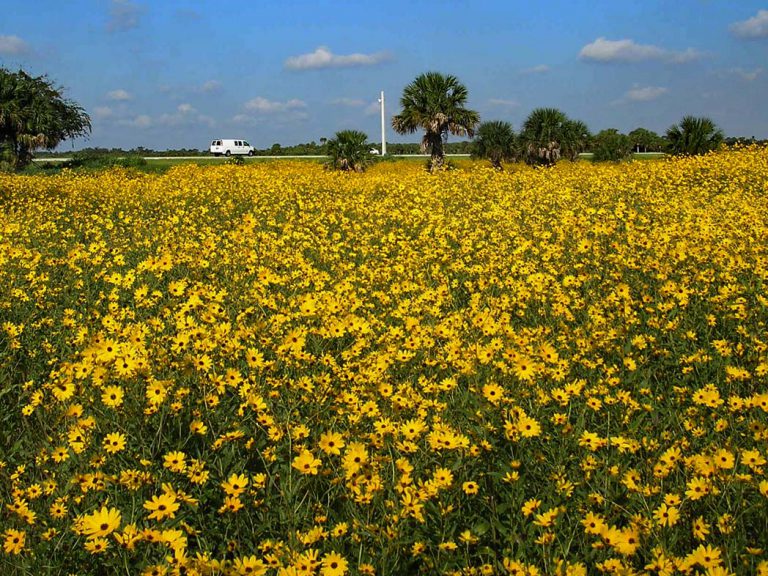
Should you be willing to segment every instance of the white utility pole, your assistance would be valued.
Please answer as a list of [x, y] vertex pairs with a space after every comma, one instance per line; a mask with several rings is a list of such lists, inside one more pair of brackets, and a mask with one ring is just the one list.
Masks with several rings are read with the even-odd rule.
[[386, 155], [386, 140], [385, 117], [385, 108], [384, 91], [381, 91], [379, 100], [380, 104], [381, 114], [381, 140], [382, 144], [381, 153], [382, 155]]

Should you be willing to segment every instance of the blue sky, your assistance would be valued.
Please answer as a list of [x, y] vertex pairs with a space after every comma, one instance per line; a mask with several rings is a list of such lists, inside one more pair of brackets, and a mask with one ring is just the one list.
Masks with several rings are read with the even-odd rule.
[[[401, 90], [420, 73], [430, 70], [456, 75], [469, 89], [469, 104], [484, 120], [507, 119], [517, 130], [529, 112], [538, 106], [553, 106], [586, 123], [593, 132], [612, 127], [627, 132], [640, 126], [662, 133], [685, 114], [710, 116], [728, 135], [768, 137], [768, 1], [685, 0], [521, 2], [508, 0], [271, 1], [257, 0], [247, 2], [106, 0], [33, 0], [4, 11], [0, 27], [0, 66], [48, 75], [91, 114], [94, 130], [88, 141], [77, 141], [74, 147], [206, 148], [212, 138], [245, 138], [257, 147], [315, 141], [348, 127], [365, 131], [373, 142], [380, 140], [379, 92], [384, 89], [388, 118], [397, 113]], [[419, 141], [420, 135], [398, 136], [388, 129], [387, 141]]]

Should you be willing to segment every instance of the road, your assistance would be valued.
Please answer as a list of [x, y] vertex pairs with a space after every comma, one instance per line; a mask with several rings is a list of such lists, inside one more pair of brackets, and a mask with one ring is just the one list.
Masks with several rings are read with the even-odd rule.
[[[149, 157], [143, 157], [143, 159], [149, 161], [172, 160], [225, 160], [227, 157], [203, 156], [153, 156]], [[328, 158], [328, 155], [292, 155], [262, 156], [256, 155], [251, 157], [245, 157], [243, 158], [264, 159], [319, 159]], [[63, 162], [71, 160], [73, 158], [34, 158], [33, 162]], [[387, 156], [394, 157], [411, 158], [430, 157], [430, 154], [393, 154]], [[447, 154], [446, 157], [469, 157], [471, 154]]]

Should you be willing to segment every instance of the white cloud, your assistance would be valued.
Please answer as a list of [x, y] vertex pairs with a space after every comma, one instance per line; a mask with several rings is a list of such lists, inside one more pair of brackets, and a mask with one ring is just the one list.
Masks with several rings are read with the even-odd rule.
[[110, 107], [104, 106], [94, 108], [94, 117], [98, 119], [105, 119], [110, 117], [113, 115], [113, 111]]
[[352, 98], [342, 97], [343, 98], [338, 98], [331, 101], [331, 104], [344, 106], [349, 107], [361, 107], [365, 105], [365, 101], [361, 99], [356, 99]]
[[510, 99], [492, 98], [488, 100], [488, 103], [494, 106], [498, 106], [508, 108], [515, 108], [521, 105], [517, 101]]
[[549, 66], [542, 64], [521, 70], [521, 74], [541, 74], [549, 72], [551, 69]]
[[139, 22], [144, 9], [130, 0], [111, 0], [110, 15], [107, 25], [107, 30], [110, 32], [130, 30], [139, 26]]
[[684, 52], [667, 52], [667, 61], [677, 64], [681, 64], [697, 60], [703, 57], [703, 53], [695, 49], [691, 48], [687, 48]]
[[122, 120], [119, 123], [126, 126], [144, 129], [151, 127], [153, 124], [152, 118], [147, 115], [137, 115], [135, 118]]
[[640, 102], [644, 102], [654, 100], [667, 93], [668, 89], [664, 87], [646, 86], [648, 87], [634, 87], [625, 93], [624, 98], [629, 101]]
[[132, 99], [132, 95], [124, 89], [117, 89], [107, 93], [107, 98], [114, 101], [126, 101]]
[[17, 36], [13, 35], [0, 35], [0, 55], [17, 55], [24, 54], [30, 51], [29, 46], [26, 42]]
[[768, 38], [768, 10], [761, 9], [752, 17], [744, 21], [736, 22], [730, 25], [729, 29], [731, 33], [737, 37], [745, 39]]
[[601, 37], [593, 42], [584, 46], [579, 53], [579, 57], [585, 60], [600, 62], [639, 62], [653, 60], [677, 63], [685, 63], [699, 58], [703, 55], [697, 50], [689, 48], [682, 52], [671, 51], [654, 45], [639, 44], [630, 39], [611, 40]]
[[284, 101], [272, 101], [266, 98], [260, 96], [250, 100], [243, 105], [246, 113], [237, 115], [232, 118], [232, 122], [236, 124], [256, 125], [268, 121], [272, 124], [278, 125], [306, 120], [310, 117], [306, 111], [307, 105], [304, 101], [297, 99], [291, 99]]
[[368, 116], [380, 115], [381, 111], [381, 106], [379, 101], [375, 100], [368, 104], [365, 109], [364, 112], [365, 115]]
[[214, 80], [208, 80], [201, 86], [200, 91], [208, 93], [209, 92], [215, 92], [219, 90], [222, 85], [220, 81]]
[[285, 68], [292, 70], [300, 70], [374, 65], [389, 60], [392, 56], [387, 52], [378, 52], [370, 54], [355, 53], [347, 55], [335, 55], [326, 46], [320, 46], [313, 52], [288, 58], [284, 64]]
[[208, 116], [201, 114], [189, 103], [183, 103], [178, 105], [175, 113], [171, 114], [163, 114], [158, 117], [157, 122], [159, 125], [172, 127], [185, 126], [192, 126], [201, 124], [212, 128], [215, 124], [215, 120]]
[[755, 70], [749, 71], [745, 70], [741, 68], [734, 68], [729, 71], [738, 76], [742, 79], [749, 82], [754, 81], [758, 76], [762, 74], [763, 70], [762, 68], [756, 68]]
[[291, 99], [283, 102], [277, 101], [271, 101], [263, 97], [257, 97], [246, 102], [244, 106], [246, 110], [262, 114], [269, 114], [282, 113], [287, 111], [298, 110], [306, 108], [306, 103], [298, 99]]

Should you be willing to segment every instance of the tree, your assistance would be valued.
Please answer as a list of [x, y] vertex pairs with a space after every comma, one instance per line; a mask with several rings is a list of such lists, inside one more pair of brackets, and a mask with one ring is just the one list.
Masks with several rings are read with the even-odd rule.
[[635, 152], [656, 152], [661, 151], [664, 146], [664, 139], [656, 133], [641, 127], [632, 131], [628, 134], [633, 148]]
[[620, 133], [615, 129], [607, 129], [601, 131], [594, 137], [593, 154], [593, 161], [609, 161], [618, 162], [626, 159], [631, 156], [632, 147], [632, 143], [628, 136]]
[[532, 111], [524, 122], [520, 136], [521, 150], [527, 163], [550, 166], [555, 164], [562, 156], [575, 160], [580, 152], [585, 148], [589, 139], [589, 132], [587, 127], [583, 122], [571, 120], [560, 110], [552, 108], [539, 108]]
[[710, 118], [704, 117], [685, 116], [678, 124], [672, 126], [667, 130], [666, 135], [670, 152], [674, 154], [700, 155], [718, 148], [723, 141], [723, 133]]
[[12, 169], [20, 169], [29, 164], [35, 150], [43, 148], [50, 150], [66, 139], [88, 135], [91, 130], [90, 118], [83, 108], [73, 101], [63, 97], [61, 88], [55, 87], [46, 76], [33, 77], [20, 70], [14, 73], [0, 67], [0, 144], [9, 158]]
[[431, 151], [430, 170], [434, 171], [442, 168], [444, 164], [443, 144], [447, 139], [449, 133], [459, 136], [473, 137], [475, 128], [480, 120], [478, 113], [465, 107], [468, 96], [467, 89], [456, 77], [435, 72], [428, 72], [418, 76], [414, 81], [405, 87], [400, 102], [402, 112], [392, 118], [392, 127], [398, 134], [407, 134], [423, 129], [425, 133], [421, 143], [422, 152]]
[[591, 135], [589, 129], [585, 123], [579, 120], [572, 120], [568, 119], [563, 128], [563, 140], [561, 143], [561, 149], [562, 155], [572, 161], [576, 160], [581, 152], [584, 152], [587, 148], [591, 139]]
[[516, 157], [516, 138], [511, 124], [504, 121], [490, 121], [481, 123], [477, 129], [471, 152], [473, 157], [478, 158], [489, 159], [494, 168], [502, 170], [502, 161], [513, 161]]
[[328, 166], [335, 169], [346, 171], [362, 172], [372, 161], [368, 140], [368, 136], [364, 132], [353, 130], [344, 130], [336, 133], [334, 138], [326, 142], [327, 153], [331, 158]]

